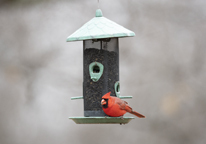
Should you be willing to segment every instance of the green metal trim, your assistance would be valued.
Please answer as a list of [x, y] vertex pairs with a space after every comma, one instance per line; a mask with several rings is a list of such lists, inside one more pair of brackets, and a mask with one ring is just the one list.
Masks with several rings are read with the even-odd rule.
[[[89, 71], [91, 79], [95, 82], [97, 82], [99, 80], [103, 73], [104, 67], [101, 63], [97, 62], [92, 62], [89, 66]], [[97, 67], [98, 69], [98, 71], [94, 69]]]
[[[125, 99], [132, 98], [134, 96], [119, 96], [120, 99]], [[78, 96], [80, 97], [71, 97], [71, 100], [82, 99], [83, 99], [83, 96]]]
[[117, 97], [120, 97], [120, 85], [119, 81], [117, 81], [114, 86], [115, 93]]
[[119, 117], [69, 117], [69, 119], [71, 119], [77, 124], [126, 124], [132, 120], [133, 119], [135, 118], [133, 117], [125, 117], [122, 119]]
[[71, 97], [71, 100], [82, 99], [83, 99], [83, 96], [78, 96], [80, 97]]
[[120, 99], [125, 99], [132, 98], [134, 96], [119, 96]]
[[128, 37], [135, 36], [135, 33], [114, 22], [104, 17], [103, 17], [102, 13], [100, 9], [99, 8], [96, 12], [96, 17], [95, 17], [86, 23], [80, 28], [73, 33], [73, 34], [68, 37], [66, 41], [68, 42], [73, 41], [79, 41], [91, 39], [111, 38], [114, 37]]

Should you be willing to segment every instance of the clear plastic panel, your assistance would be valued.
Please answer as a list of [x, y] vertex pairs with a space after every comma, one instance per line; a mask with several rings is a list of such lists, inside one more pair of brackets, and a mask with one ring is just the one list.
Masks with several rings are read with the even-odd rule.
[[98, 49], [100, 50], [104, 50], [118, 52], [118, 38], [109, 38], [105, 39], [99, 39], [85, 40], [84, 43], [84, 47], [85, 49], [92, 48]]
[[[118, 38], [111, 38], [107, 39], [99, 39], [85, 40], [84, 43], [84, 63], [83, 61], [84, 69], [84, 73], [83, 75], [84, 79], [83, 86], [84, 108], [84, 112], [85, 116], [103, 116], [105, 115], [102, 109], [102, 107], [100, 103], [102, 96], [108, 92], [111, 92], [112, 97], [113, 96], [117, 96], [115, 92], [115, 88], [114, 86], [117, 81], [119, 81], [119, 53], [118, 42]], [[92, 80], [92, 79], [89, 72], [89, 66], [93, 63], [99, 63], [103, 65], [104, 69], [102, 74], [97, 81]], [[100, 73], [99, 69], [95, 67], [93, 73], [96, 74]]]

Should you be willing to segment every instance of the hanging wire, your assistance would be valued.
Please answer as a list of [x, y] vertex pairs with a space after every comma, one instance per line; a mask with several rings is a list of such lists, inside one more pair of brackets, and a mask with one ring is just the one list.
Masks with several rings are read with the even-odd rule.
[[98, 1], [98, 10], [99, 8], [99, 0]]

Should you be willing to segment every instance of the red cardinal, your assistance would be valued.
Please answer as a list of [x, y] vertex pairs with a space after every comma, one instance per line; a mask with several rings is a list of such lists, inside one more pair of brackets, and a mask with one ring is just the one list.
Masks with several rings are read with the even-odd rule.
[[132, 110], [132, 109], [128, 104], [126, 101], [124, 101], [117, 97], [111, 96], [110, 95], [111, 92], [109, 92], [103, 96], [101, 102], [102, 107], [104, 112], [109, 116], [114, 117], [121, 117], [127, 112], [128, 112], [140, 118], [145, 118], [145, 116], [137, 112]]

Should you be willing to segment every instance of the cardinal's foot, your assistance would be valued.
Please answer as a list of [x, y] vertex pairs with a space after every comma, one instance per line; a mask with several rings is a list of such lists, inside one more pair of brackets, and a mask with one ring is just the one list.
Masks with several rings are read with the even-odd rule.
[[122, 116], [120, 116], [121, 120], [124, 120], [124, 117]]

